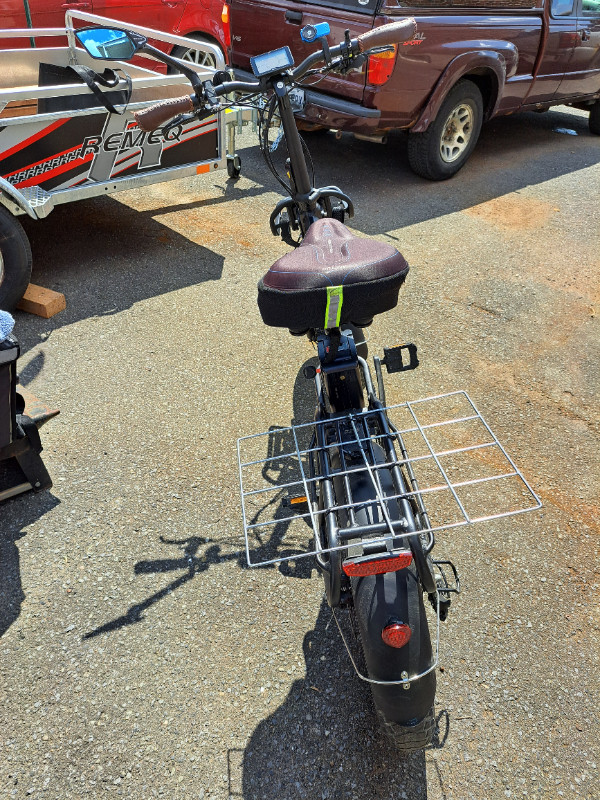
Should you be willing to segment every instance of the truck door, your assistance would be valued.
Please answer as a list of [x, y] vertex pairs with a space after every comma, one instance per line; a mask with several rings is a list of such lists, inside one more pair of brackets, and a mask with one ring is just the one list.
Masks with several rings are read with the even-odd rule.
[[[552, 8], [556, 16], [557, 10], [564, 9], [561, 17], [562, 23], [569, 24], [560, 32], [557, 67], [562, 63], [562, 79], [554, 95], [554, 99], [568, 99], [596, 93], [600, 90], [600, 4], [597, 0], [552, 0]], [[549, 37], [547, 49], [550, 44]]]
[[577, 22], [576, 0], [549, 0], [548, 15], [548, 33], [541, 60], [533, 86], [527, 97], [526, 104], [551, 101], [558, 91], [569, 65], [575, 45], [575, 29]]
[[[332, 29], [327, 42], [334, 44], [344, 39], [344, 30], [349, 29], [352, 37], [372, 28], [378, 0], [332, 0], [326, 3], [297, 2], [293, 0], [232, 0], [230, 5], [232, 50], [231, 62], [234, 67], [250, 71], [249, 57], [287, 45], [291, 48], [296, 65], [319, 47], [318, 43], [307, 44], [300, 39], [300, 30], [304, 25], [327, 21]], [[328, 77], [318, 81], [318, 90], [361, 101], [365, 83], [365, 69], [358, 72], [353, 72], [344, 78]], [[306, 86], [311, 82], [308, 78]]]
[[600, 89], [600, 0], [577, 0], [577, 22], [574, 47], [568, 71], [564, 78], [559, 91], [566, 96], [580, 96], [598, 93]]

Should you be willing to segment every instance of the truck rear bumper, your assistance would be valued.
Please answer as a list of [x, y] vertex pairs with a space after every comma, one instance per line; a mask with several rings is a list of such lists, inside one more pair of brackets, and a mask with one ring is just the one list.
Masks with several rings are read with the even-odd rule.
[[378, 129], [381, 113], [378, 109], [370, 109], [351, 101], [326, 95], [310, 90], [306, 90], [306, 105], [303, 113], [297, 116], [308, 122], [330, 128], [365, 134], [373, 133]]
[[[364, 107], [360, 103], [350, 100], [329, 95], [309, 89], [305, 89], [306, 104], [302, 113], [297, 114], [298, 119], [314, 125], [364, 134], [373, 134], [379, 127], [381, 112], [377, 109]], [[234, 69], [236, 79], [246, 81], [255, 79], [253, 75], [245, 70]]]

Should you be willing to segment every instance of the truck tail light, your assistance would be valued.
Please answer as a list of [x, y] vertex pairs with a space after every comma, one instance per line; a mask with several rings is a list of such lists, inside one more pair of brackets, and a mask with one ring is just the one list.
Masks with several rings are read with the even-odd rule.
[[343, 562], [342, 566], [344, 573], [350, 577], [363, 577], [371, 575], [375, 575], [398, 571], [407, 567], [412, 563], [412, 552], [407, 550], [394, 553], [386, 553], [382, 555], [353, 559], [349, 559]]
[[369, 56], [367, 71], [367, 82], [372, 85], [380, 86], [387, 82], [391, 76], [393, 71], [397, 55], [397, 46], [393, 44], [393, 50], [387, 51]]
[[229, 6], [225, 3], [222, 8], [221, 19], [223, 24], [223, 28], [224, 42], [227, 48], [231, 45], [231, 36], [230, 23]]

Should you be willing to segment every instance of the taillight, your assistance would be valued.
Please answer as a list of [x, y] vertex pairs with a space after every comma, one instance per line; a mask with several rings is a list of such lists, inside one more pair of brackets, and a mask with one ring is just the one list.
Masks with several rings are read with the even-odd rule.
[[397, 46], [393, 44], [393, 50], [380, 53], [369, 56], [367, 72], [367, 83], [378, 86], [387, 82], [391, 76], [393, 71], [397, 54]]
[[230, 23], [229, 10], [229, 6], [225, 3], [222, 8], [221, 18], [222, 20], [223, 26], [224, 42], [227, 47], [229, 47], [231, 43]]
[[382, 639], [386, 645], [396, 648], [400, 648], [407, 644], [411, 637], [411, 630], [408, 624], [400, 622], [394, 622], [385, 626], [382, 631]]
[[344, 573], [350, 577], [361, 577], [398, 571], [407, 567], [412, 563], [412, 552], [407, 550], [394, 553], [388, 553], [354, 559], [349, 559], [343, 562], [342, 566]]

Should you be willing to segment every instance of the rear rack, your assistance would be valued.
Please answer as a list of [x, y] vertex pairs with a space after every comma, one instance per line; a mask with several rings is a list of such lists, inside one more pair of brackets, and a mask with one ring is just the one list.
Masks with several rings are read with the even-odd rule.
[[[342, 550], [383, 545], [388, 549], [397, 548], [412, 534], [398, 510], [406, 500], [411, 504], [420, 532], [433, 543], [433, 533], [514, 515], [541, 508], [541, 502], [465, 391], [459, 391], [391, 406], [346, 414], [239, 438], [238, 455], [246, 555], [249, 566], [264, 566]], [[382, 481], [383, 471], [392, 474], [399, 468], [410, 491], [401, 494], [389, 488], [390, 480]], [[339, 544], [327, 547], [322, 533], [326, 517], [334, 513]], [[338, 487], [331, 496], [333, 505], [318, 498], [323, 481]], [[356, 511], [370, 506], [369, 518], [377, 521], [361, 525], [356, 520]], [[368, 500], [354, 498], [352, 486], [369, 484]]]

